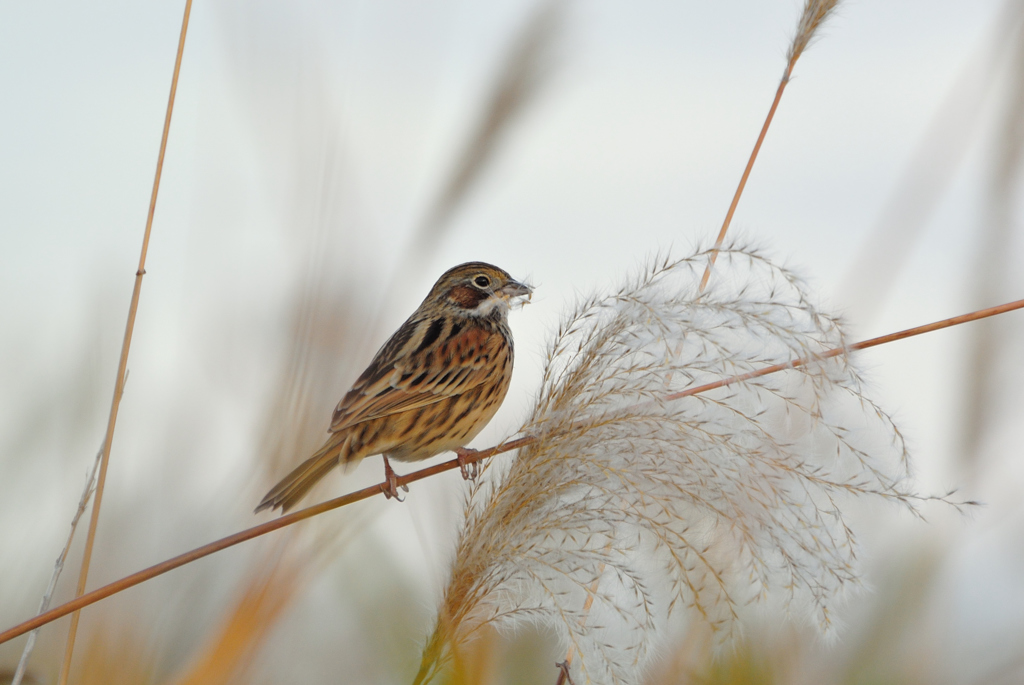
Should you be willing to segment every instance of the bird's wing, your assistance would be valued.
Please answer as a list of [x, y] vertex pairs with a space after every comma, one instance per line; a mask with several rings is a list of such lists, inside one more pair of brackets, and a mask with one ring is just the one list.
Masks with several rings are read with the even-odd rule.
[[379, 351], [371, 363], [340, 402], [333, 415], [330, 431], [336, 432], [365, 421], [419, 408], [459, 395], [484, 382], [496, 373], [502, 373], [505, 360], [500, 357], [509, 355], [509, 344], [503, 332], [445, 318], [429, 320], [408, 320]]

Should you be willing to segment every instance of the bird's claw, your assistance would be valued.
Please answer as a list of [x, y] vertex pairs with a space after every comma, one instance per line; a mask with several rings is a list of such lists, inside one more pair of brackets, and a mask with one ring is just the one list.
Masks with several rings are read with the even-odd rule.
[[464, 480], [475, 480], [479, 475], [479, 461], [474, 459], [470, 462], [470, 458], [478, 454], [478, 450], [467, 448], [457, 448], [455, 451], [460, 468], [460, 471]]
[[396, 473], [392, 469], [387, 459], [384, 459], [385, 471], [385, 482], [380, 485], [381, 490], [387, 499], [394, 499], [399, 502], [405, 502], [404, 498], [399, 495], [399, 487], [408, 494], [409, 490], [407, 485], [403, 484], [399, 486]]

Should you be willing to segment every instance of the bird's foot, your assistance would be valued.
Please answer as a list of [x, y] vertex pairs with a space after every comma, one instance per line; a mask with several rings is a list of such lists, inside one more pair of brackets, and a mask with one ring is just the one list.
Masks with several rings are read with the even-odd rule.
[[479, 475], [479, 461], [472, 458], [480, 452], [470, 448], [456, 448], [454, 451], [457, 456], [457, 461], [459, 464], [461, 473], [464, 480], [475, 480]]
[[387, 499], [394, 499], [399, 502], [403, 502], [404, 498], [399, 495], [399, 487], [407, 493], [409, 490], [407, 485], [398, 486], [397, 475], [390, 466], [388, 459], [384, 456], [385, 478], [385, 483], [380, 486], [383, 493]]

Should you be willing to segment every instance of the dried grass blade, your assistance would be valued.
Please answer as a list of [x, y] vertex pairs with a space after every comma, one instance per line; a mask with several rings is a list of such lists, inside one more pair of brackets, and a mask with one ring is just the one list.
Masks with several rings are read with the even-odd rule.
[[710, 255], [700, 286], [701, 291], [705, 290], [718, 255], [718, 251], [723, 243], [746, 184], [785, 89], [789, 82], [796, 62], [813, 39], [818, 29], [838, 5], [839, 0], [807, 0], [787, 55], [787, 64], [772, 103], [742, 175]]
[[[101, 505], [113, 436], [119, 407], [124, 388], [128, 358], [141, 289], [142, 279], [145, 273], [145, 265], [169, 132], [192, 0], [186, 0], [184, 14], [179, 39], [151, 197], [139, 260], [118, 367], [111, 409], [106, 432], [84, 553], [75, 595], [80, 598], [85, 590]], [[66, 685], [69, 675], [80, 613], [76, 611], [72, 616], [59, 681], [59, 685]]]

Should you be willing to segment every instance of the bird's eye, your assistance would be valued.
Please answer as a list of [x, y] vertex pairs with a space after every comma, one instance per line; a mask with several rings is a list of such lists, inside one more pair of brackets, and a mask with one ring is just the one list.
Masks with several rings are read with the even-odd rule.
[[490, 280], [487, 276], [481, 275], [474, 278], [474, 283], [478, 286], [482, 288], [487, 288], [490, 284]]

